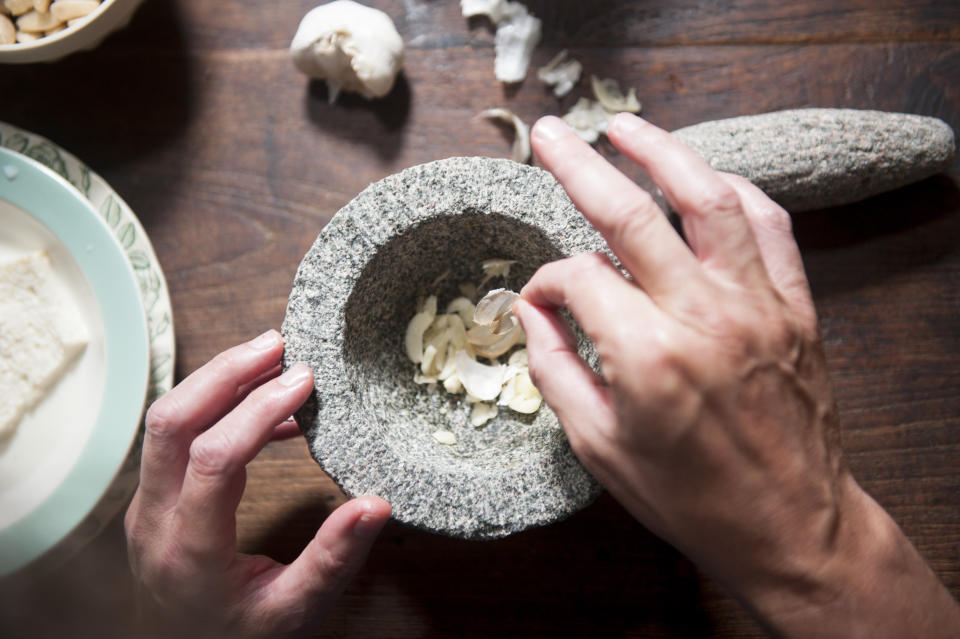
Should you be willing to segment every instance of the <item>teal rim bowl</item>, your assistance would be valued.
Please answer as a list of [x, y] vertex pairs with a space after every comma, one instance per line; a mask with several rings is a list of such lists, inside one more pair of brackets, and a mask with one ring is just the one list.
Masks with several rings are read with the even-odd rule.
[[91, 433], [67, 475], [48, 497], [27, 514], [0, 531], [0, 576], [11, 574], [38, 558], [69, 534], [95, 505], [109, 487], [129, 451], [139, 427], [145, 401], [149, 368], [149, 350], [147, 326], [135, 274], [105, 222], [89, 203], [71, 185], [45, 166], [14, 152], [0, 148], [0, 197], [28, 213], [47, 228], [68, 250], [88, 281], [98, 304], [103, 323], [106, 365], [103, 398]]

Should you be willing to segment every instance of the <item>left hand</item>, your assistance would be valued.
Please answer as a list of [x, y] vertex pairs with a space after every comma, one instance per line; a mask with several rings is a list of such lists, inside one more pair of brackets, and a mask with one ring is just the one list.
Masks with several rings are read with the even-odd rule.
[[290, 433], [289, 422], [282, 423], [306, 400], [313, 386], [312, 372], [299, 364], [278, 377], [284, 344], [276, 331], [270, 331], [253, 340], [223, 352], [153, 404], [147, 414], [140, 484], [125, 518], [130, 560], [135, 575], [177, 630], [195, 637], [208, 635], [271, 636], [294, 630], [325, 613], [365, 558], [377, 534], [391, 514], [390, 505], [378, 497], [363, 497], [349, 501], [332, 513], [294, 563], [285, 566], [265, 557], [237, 553], [236, 511], [245, 486], [245, 467], [272, 437]]

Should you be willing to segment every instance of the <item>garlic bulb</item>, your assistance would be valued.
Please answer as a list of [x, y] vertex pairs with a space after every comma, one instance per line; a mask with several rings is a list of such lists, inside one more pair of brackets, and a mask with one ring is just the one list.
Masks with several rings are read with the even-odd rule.
[[313, 9], [304, 16], [289, 48], [295, 65], [302, 72], [311, 77], [325, 80], [329, 86], [330, 103], [334, 101], [341, 90], [358, 93], [367, 99], [386, 96], [392, 88], [403, 59], [403, 41], [392, 21], [384, 12], [347, 0], [336, 0]]

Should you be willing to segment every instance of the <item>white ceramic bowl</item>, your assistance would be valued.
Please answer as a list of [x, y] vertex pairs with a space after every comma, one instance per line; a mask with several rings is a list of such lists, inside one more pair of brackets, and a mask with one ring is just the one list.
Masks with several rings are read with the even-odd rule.
[[142, 0], [104, 0], [98, 8], [75, 25], [53, 35], [41, 38], [33, 42], [0, 45], [0, 63], [13, 63], [50, 62], [58, 60], [74, 52], [92, 49], [99, 45], [107, 35], [126, 26]]

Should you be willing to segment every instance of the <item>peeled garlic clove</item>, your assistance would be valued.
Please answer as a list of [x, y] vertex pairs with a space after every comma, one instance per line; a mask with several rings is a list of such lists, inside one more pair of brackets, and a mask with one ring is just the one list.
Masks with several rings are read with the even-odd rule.
[[421, 385], [426, 384], [435, 384], [438, 382], [438, 378], [433, 375], [424, 375], [417, 373], [414, 377], [414, 382]]
[[457, 372], [464, 387], [469, 394], [481, 401], [491, 401], [496, 399], [500, 392], [503, 382], [504, 367], [500, 366], [488, 366], [475, 361], [464, 351], [458, 351], [455, 358]]
[[498, 414], [499, 409], [497, 405], [484, 402], [478, 402], [473, 405], [470, 418], [471, 424], [475, 427], [481, 426]]
[[16, 20], [17, 28], [21, 31], [32, 33], [41, 33], [58, 27], [61, 23], [48, 12], [42, 13], [32, 10], [21, 16]]
[[641, 105], [636, 96], [636, 88], [631, 88], [624, 96], [616, 79], [599, 79], [595, 76], [591, 76], [591, 82], [594, 95], [596, 99], [605, 110], [612, 114], [622, 112], [638, 113], [641, 109]]
[[498, 120], [506, 123], [512, 126], [515, 132], [515, 136], [512, 148], [512, 160], [519, 163], [527, 163], [531, 157], [530, 134], [529, 126], [511, 111], [501, 108], [492, 108], [482, 111], [479, 115], [482, 117]]

